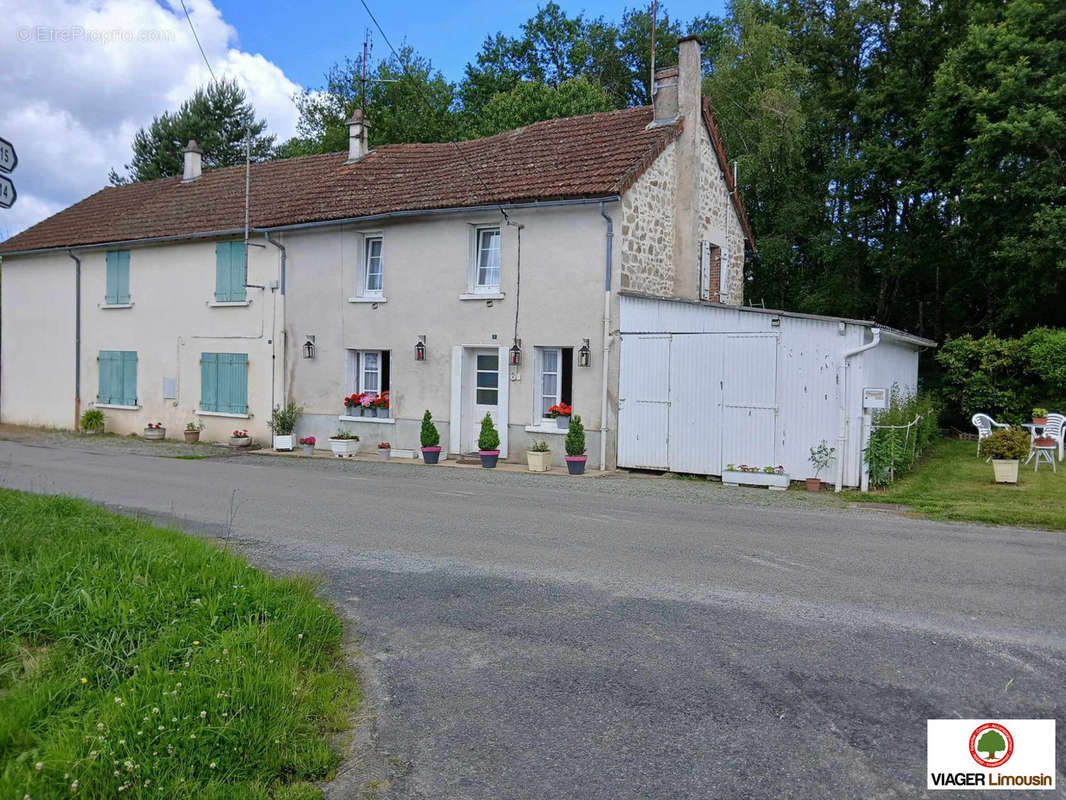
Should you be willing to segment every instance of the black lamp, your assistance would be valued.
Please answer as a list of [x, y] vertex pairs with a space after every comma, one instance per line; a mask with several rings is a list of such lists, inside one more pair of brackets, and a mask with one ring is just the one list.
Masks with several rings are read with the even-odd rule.
[[425, 361], [426, 357], [426, 335], [419, 335], [418, 340], [415, 346], [415, 361]]
[[589, 344], [590, 340], [585, 338], [581, 347], [578, 352], [578, 363], [580, 367], [589, 367], [591, 359], [591, 352]]
[[313, 359], [316, 353], [315, 338], [313, 335], [308, 335], [303, 346], [303, 354], [305, 359]]
[[512, 346], [509, 351], [509, 362], [511, 366], [519, 366], [521, 362], [521, 354], [520, 339], [516, 338]]

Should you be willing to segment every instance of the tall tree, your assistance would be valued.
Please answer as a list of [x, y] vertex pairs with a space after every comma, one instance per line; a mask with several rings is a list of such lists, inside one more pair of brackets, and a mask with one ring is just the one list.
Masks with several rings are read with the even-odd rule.
[[109, 178], [112, 184], [182, 175], [184, 160], [183, 151], [190, 139], [195, 139], [203, 151], [204, 166], [214, 168], [242, 164], [245, 160], [246, 136], [251, 135], [251, 160], [259, 161], [271, 158], [275, 137], [266, 134], [266, 122], [256, 119], [253, 107], [236, 81], [224, 79], [199, 89], [174, 112], [165, 112], [135, 134], [132, 144], [133, 158], [125, 167], [125, 177], [112, 168]]
[[614, 106], [611, 98], [601, 87], [582, 78], [573, 78], [553, 87], [543, 83], [522, 81], [508, 91], [495, 93], [476, 117], [469, 120], [473, 128], [468, 132], [478, 136], [486, 136], [520, 127], [541, 120], [612, 110]]

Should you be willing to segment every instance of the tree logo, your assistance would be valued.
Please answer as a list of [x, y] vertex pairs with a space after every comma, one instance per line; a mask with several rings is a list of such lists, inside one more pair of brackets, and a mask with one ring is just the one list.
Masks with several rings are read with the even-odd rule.
[[972, 757], [980, 766], [991, 768], [1000, 766], [1008, 761], [1013, 752], [1014, 744], [1012, 735], [1004, 725], [989, 722], [978, 726], [971, 735], [969, 741], [969, 750]]

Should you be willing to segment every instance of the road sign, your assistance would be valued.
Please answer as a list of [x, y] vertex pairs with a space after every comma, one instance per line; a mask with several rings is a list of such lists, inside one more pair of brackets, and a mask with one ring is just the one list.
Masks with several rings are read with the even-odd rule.
[[0, 138], [0, 171], [10, 173], [14, 171], [18, 163], [18, 158], [14, 147], [7, 139]]
[[0, 175], [0, 208], [11, 208], [14, 204], [17, 198], [17, 193], [14, 185], [10, 178], [5, 175]]

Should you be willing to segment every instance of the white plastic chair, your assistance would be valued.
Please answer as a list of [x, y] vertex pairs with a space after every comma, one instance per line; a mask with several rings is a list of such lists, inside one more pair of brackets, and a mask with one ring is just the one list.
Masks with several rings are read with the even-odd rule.
[[1043, 432], [1043, 436], [1053, 439], [1057, 442], [1058, 448], [1058, 460], [1063, 462], [1064, 454], [1064, 439], [1066, 439], [1066, 415], [1055, 413], [1048, 414], [1047, 423], [1044, 427]]
[[980, 454], [981, 448], [981, 442], [992, 433], [994, 428], [1009, 428], [1009, 424], [1000, 423], [996, 422], [991, 416], [983, 413], [978, 413], [972, 416], [972, 424], [978, 429], [978, 438], [977, 453]]

